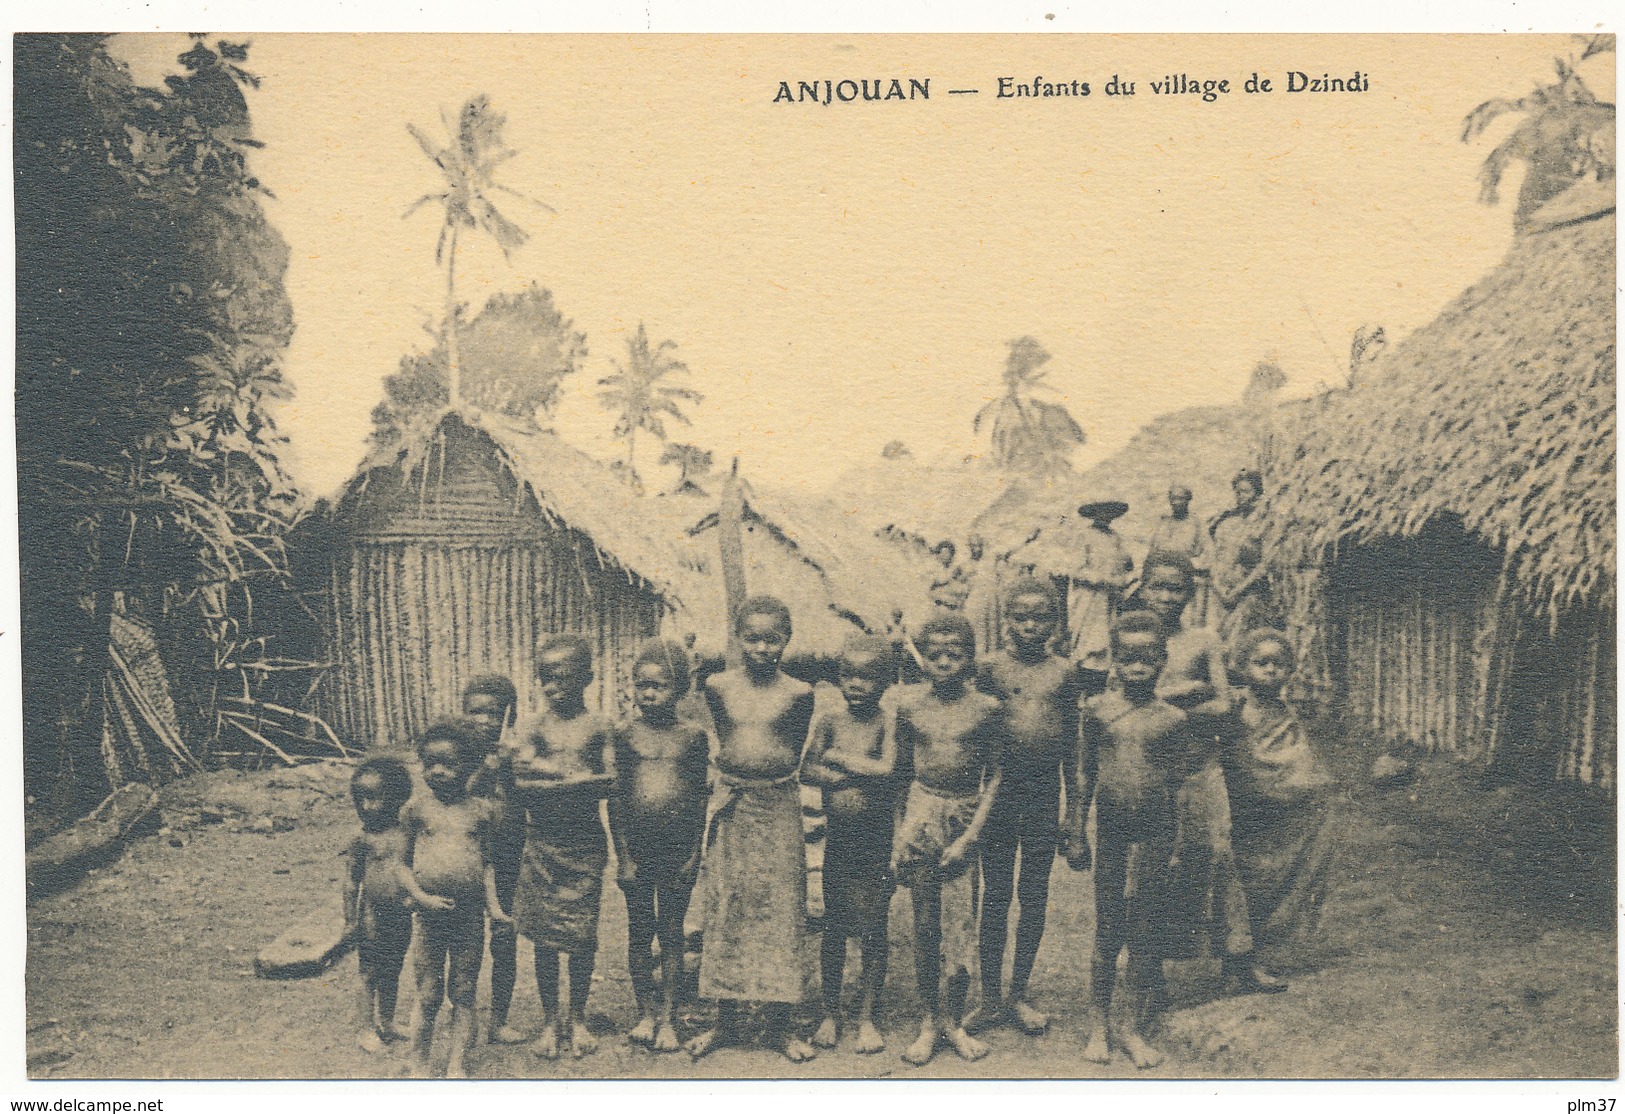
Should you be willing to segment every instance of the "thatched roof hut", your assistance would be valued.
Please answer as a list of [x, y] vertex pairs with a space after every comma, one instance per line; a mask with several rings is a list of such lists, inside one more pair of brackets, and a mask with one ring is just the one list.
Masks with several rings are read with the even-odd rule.
[[[716, 533], [717, 500], [696, 493], [640, 497], [615, 472], [554, 436], [490, 414], [445, 410], [414, 424], [401, 440], [371, 452], [332, 508], [303, 524], [292, 545], [307, 597], [320, 605], [331, 670], [317, 691], [316, 708], [347, 739], [363, 745], [402, 745], [436, 716], [456, 709], [463, 684], [480, 672], [500, 672], [512, 678], [529, 707], [536, 645], [552, 632], [572, 631], [589, 637], [599, 665], [590, 700], [613, 712], [628, 691], [630, 663], [643, 639], [693, 632], [702, 650], [721, 652], [729, 624]], [[824, 503], [747, 488], [742, 529], [749, 591], [785, 598], [796, 621], [794, 653], [834, 653], [851, 632], [883, 630], [894, 607], [919, 614], [931, 573]]]
[[297, 538], [302, 576], [323, 604], [332, 670], [318, 693], [319, 709], [347, 739], [369, 746], [402, 746], [435, 717], [457, 709], [462, 687], [475, 674], [495, 671], [512, 677], [527, 707], [538, 641], [557, 631], [580, 632], [592, 642], [599, 665], [590, 700], [609, 710], [624, 691], [637, 643], [656, 634], [676, 595], [684, 551], [640, 511], [638, 497], [605, 467], [553, 436], [492, 415], [446, 410], [415, 424], [400, 440], [369, 455], [332, 509], [306, 526]]
[[1588, 205], [1566, 195], [1517, 238], [1503, 263], [1380, 360], [1371, 382], [1291, 408], [1276, 437], [1267, 498], [1276, 559], [1288, 576], [1296, 624], [1305, 640], [1325, 636], [1311, 660], [1330, 693], [1342, 700], [1352, 727], [1611, 788], [1614, 780], [1615, 436], [1615, 218], [1611, 190]]
[[988, 465], [973, 463], [951, 466], [929, 465], [910, 459], [880, 460], [848, 470], [833, 486], [829, 500], [844, 517], [866, 532], [914, 546], [924, 551], [946, 539], [959, 548], [970, 535], [981, 532], [979, 517], [1015, 483], [1010, 474]]
[[[742, 536], [748, 592], [778, 596], [789, 606], [795, 623], [793, 653], [834, 654], [851, 633], [883, 631], [894, 608], [916, 617], [927, 608], [932, 566], [922, 557], [914, 558], [877, 538], [829, 502], [755, 488], [743, 482]], [[668, 537], [688, 539], [674, 594], [676, 610], [666, 624], [674, 634], [694, 633], [700, 648], [721, 652], [729, 626], [716, 531], [718, 500], [688, 495], [668, 495], [646, 500], [644, 511]]]

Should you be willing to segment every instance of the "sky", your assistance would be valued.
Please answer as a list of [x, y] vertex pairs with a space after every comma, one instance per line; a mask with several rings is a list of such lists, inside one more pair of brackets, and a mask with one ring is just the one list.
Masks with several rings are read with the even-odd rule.
[[[1052, 353], [1048, 382], [1089, 434], [1078, 467], [1121, 448], [1144, 421], [1175, 408], [1235, 401], [1261, 358], [1279, 361], [1293, 397], [1342, 381], [1353, 330], [1372, 323], [1398, 341], [1496, 263], [1510, 244], [1516, 170], [1496, 208], [1478, 202], [1477, 167], [1512, 121], [1465, 145], [1461, 119], [1484, 99], [1525, 94], [1575, 48], [1568, 36], [372, 36], [268, 34], [253, 37], [249, 68], [264, 79], [251, 101], [267, 213], [292, 248], [287, 280], [297, 328], [285, 365], [297, 396], [278, 410], [293, 474], [310, 495], [332, 494], [359, 462], [382, 381], [443, 311], [444, 274], [433, 259], [439, 219], [430, 208], [402, 218], [412, 200], [437, 188], [438, 174], [405, 129], [410, 120], [434, 134], [471, 94], [488, 93], [517, 152], [498, 180], [552, 207], [502, 206], [532, 237], [509, 260], [490, 242], [469, 239], [458, 257], [459, 295], [477, 309], [490, 294], [541, 283], [589, 340], [584, 370], [566, 381], [555, 425], [568, 439], [606, 458], [618, 452], [594, 390], [641, 321], [654, 341], [673, 339], [705, 401], [672, 437], [710, 448], [760, 482], [825, 486], [897, 438], [921, 459], [955, 461], [987, 450], [972, 433], [972, 415], [999, 390], [1007, 342], [1032, 334]], [[773, 104], [779, 81], [929, 77], [931, 99], [904, 103]], [[124, 35], [116, 43], [141, 82], [157, 83], [184, 45], [177, 35]], [[998, 78], [1032, 79], [1089, 81], [1090, 97], [998, 99]], [[1287, 70], [1367, 77], [1363, 94], [1280, 93]], [[1178, 74], [1233, 82], [1217, 101], [1152, 93], [1149, 82]], [[1612, 64], [1585, 67], [1598, 94], [1613, 99]], [[1248, 96], [1240, 85], [1253, 72], [1275, 79], [1277, 93]], [[1134, 97], [1104, 95], [1112, 75], [1137, 83]], [[637, 467], [658, 475], [651, 446]]]

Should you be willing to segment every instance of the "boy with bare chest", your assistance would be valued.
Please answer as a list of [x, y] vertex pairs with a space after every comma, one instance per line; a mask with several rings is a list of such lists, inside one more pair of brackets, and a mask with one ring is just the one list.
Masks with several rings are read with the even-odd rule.
[[[982, 899], [980, 928], [981, 1004], [966, 1026], [973, 1033], [1007, 1018], [1031, 1036], [1044, 1032], [1049, 1019], [1027, 1001], [1028, 984], [1045, 928], [1050, 874], [1060, 838], [1061, 785], [1074, 777], [1077, 711], [1085, 680], [1078, 666], [1048, 649], [1060, 619], [1060, 603], [1053, 589], [1036, 579], [1025, 578], [1012, 586], [1005, 603], [1006, 648], [982, 659], [976, 687], [1004, 703], [1003, 781], [981, 842]], [[1018, 895], [1020, 904], [1008, 1000], [1000, 993], [1010, 905]]]
[[[1192, 563], [1182, 554], [1154, 554], [1147, 559], [1138, 599], [1162, 620], [1168, 637], [1166, 663], [1156, 687], [1157, 696], [1185, 712], [1189, 721], [1188, 746], [1170, 767], [1176, 810], [1176, 843], [1169, 881], [1172, 922], [1166, 935], [1174, 958], [1197, 954], [1203, 937], [1221, 961], [1226, 978], [1265, 992], [1281, 987], [1269, 975], [1255, 972], [1248, 955], [1251, 944], [1244, 898], [1236, 875], [1230, 840], [1231, 817], [1225, 777], [1220, 764], [1220, 739], [1233, 733], [1232, 708], [1222, 642], [1215, 631], [1180, 624], [1196, 586]], [[1160, 990], [1150, 997], [1153, 1011], [1162, 1003]]]
[[[462, 691], [463, 715], [480, 729], [487, 748], [485, 760], [472, 779], [470, 792], [492, 799], [500, 815], [493, 847], [493, 858], [498, 898], [505, 910], [512, 912], [525, 840], [525, 815], [513, 791], [511, 731], [517, 707], [517, 692], [510, 678], [496, 674], [474, 676]], [[525, 1036], [507, 1023], [516, 979], [517, 932], [511, 921], [491, 923], [489, 935], [491, 993], [487, 1041], [504, 1044], [520, 1043]]]
[[443, 997], [451, 1000], [451, 1050], [446, 1069], [447, 1078], [467, 1077], [465, 1058], [474, 1038], [474, 1000], [483, 959], [486, 913], [497, 924], [509, 920], [497, 898], [492, 855], [499, 809], [491, 799], [469, 795], [466, 787], [485, 754], [480, 729], [463, 718], [432, 724], [418, 744], [426, 793], [413, 796], [401, 813], [414, 880], [423, 893], [417, 899], [417, 1011], [412, 1053], [415, 1070], [426, 1073], [434, 1027]]
[[802, 783], [820, 788], [827, 820], [823, 872], [825, 911], [821, 948], [822, 991], [824, 1016], [812, 1042], [822, 1048], [836, 1048], [840, 1030], [841, 994], [848, 939], [858, 940], [863, 971], [856, 1048], [859, 1053], [883, 1052], [886, 1043], [874, 1023], [875, 1001], [884, 985], [887, 967], [889, 903], [894, 889], [890, 868], [895, 800], [896, 734], [886, 730], [880, 701], [896, 671], [890, 642], [879, 637], [852, 638], [843, 649], [837, 679], [843, 702], [820, 713], [813, 723], [802, 767]]
[[789, 1029], [789, 1007], [803, 996], [802, 939], [805, 932], [806, 863], [797, 772], [813, 714], [813, 688], [780, 672], [779, 665], [792, 633], [786, 605], [770, 596], [747, 599], [735, 617], [743, 665], [708, 678], [704, 692], [717, 731], [717, 785], [708, 809], [704, 884], [701, 897], [704, 940], [699, 978], [701, 995], [719, 1000], [717, 1027], [697, 1035], [687, 1047], [696, 1059], [722, 1044], [737, 1042], [740, 1002], [765, 1004], [770, 1039], [792, 1063], [811, 1059], [816, 1052]]
[[[1185, 740], [1188, 727], [1185, 713], [1155, 695], [1166, 657], [1164, 626], [1155, 614], [1136, 612], [1120, 617], [1112, 633], [1113, 669], [1121, 687], [1085, 701], [1079, 723], [1078, 789], [1070, 809], [1069, 830], [1081, 833], [1091, 797], [1096, 807], [1097, 844], [1094, 856], [1096, 924], [1090, 984], [1096, 1017], [1083, 1056], [1096, 1063], [1109, 1063], [1112, 1045], [1122, 1048], [1141, 1069], [1159, 1065], [1164, 1058], [1138, 1031], [1144, 996], [1155, 990], [1165, 947], [1160, 937], [1167, 917], [1168, 865], [1174, 839], [1175, 817], [1168, 767]], [[1133, 1002], [1121, 1029], [1108, 1023], [1118, 957], [1126, 946], [1128, 955], [1126, 984]], [[1087, 864], [1087, 845], [1079, 840], [1071, 864], [1078, 869]]]
[[[596, 1051], [597, 1043], [585, 1024], [585, 1008], [595, 964], [602, 879], [608, 860], [608, 838], [599, 806], [614, 782], [614, 732], [608, 720], [587, 710], [584, 695], [593, 678], [590, 647], [580, 636], [563, 635], [550, 638], [539, 651], [537, 670], [545, 706], [542, 713], [517, 727], [513, 760], [514, 790], [527, 813], [526, 841], [515, 900], [515, 918], [519, 932], [531, 939], [544, 1026], [532, 1049], [537, 1056], [555, 1060], [566, 1043], [577, 1058]], [[569, 1013], [560, 1010], [561, 961], [568, 966]]]
[[921, 1066], [930, 1060], [944, 1037], [962, 1058], [976, 1061], [989, 1049], [965, 1031], [963, 1015], [972, 972], [977, 960], [977, 845], [1000, 789], [1003, 717], [999, 700], [973, 689], [974, 631], [961, 615], [935, 616], [922, 627], [919, 645], [929, 684], [908, 687], [899, 694], [891, 724], [899, 761], [912, 766], [913, 776], [893, 844], [892, 866], [899, 882], [911, 888], [914, 908], [916, 977], [925, 1009], [917, 1039], [902, 1055], [906, 1061]]
[[[705, 730], [678, 717], [678, 703], [690, 685], [689, 659], [683, 648], [669, 642], [654, 642], [639, 654], [632, 673], [637, 718], [617, 730], [615, 752], [616, 783], [609, 799], [609, 817], [618, 865], [618, 879], [628, 911], [628, 964], [640, 1015], [628, 1039], [663, 1052], [677, 1051], [679, 1044], [675, 1026], [676, 996], [682, 974], [684, 922], [700, 858], [706, 805], [709, 743]], [[656, 1001], [651, 944], [658, 938], [662, 975], [660, 1002]]]

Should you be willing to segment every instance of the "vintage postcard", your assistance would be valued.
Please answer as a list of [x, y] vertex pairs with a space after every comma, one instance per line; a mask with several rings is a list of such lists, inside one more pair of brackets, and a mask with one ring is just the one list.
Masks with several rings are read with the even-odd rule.
[[1615, 1079], [1618, 1074], [1615, 41], [1612, 35], [535, 35], [26, 32], [12, 37], [16, 287], [15, 433], [26, 923], [26, 1072], [32, 1080]]

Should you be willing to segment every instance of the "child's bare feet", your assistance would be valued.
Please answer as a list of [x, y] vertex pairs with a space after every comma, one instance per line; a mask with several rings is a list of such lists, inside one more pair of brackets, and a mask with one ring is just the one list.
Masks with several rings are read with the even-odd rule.
[[918, 1038], [901, 1055], [906, 1062], [919, 1066], [928, 1063], [933, 1057], [941, 1035], [933, 1019], [928, 1018], [922, 1021]]
[[862, 1054], [874, 1054], [883, 1051], [886, 1046], [884, 1037], [875, 1026], [871, 1020], [865, 1019], [859, 1021], [855, 1047], [856, 1051]]
[[367, 1052], [375, 1054], [384, 1051], [385, 1043], [382, 1035], [376, 1030], [371, 1028], [362, 1031], [358, 1039], [358, 1046]]
[[811, 1045], [792, 1034], [787, 1032], [784, 1037], [782, 1051], [785, 1057], [792, 1063], [802, 1063], [816, 1058], [817, 1052]]
[[1164, 1062], [1165, 1056], [1153, 1047], [1137, 1032], [1132, 1031], [1122, 1035], [1119, 1042], [1137, 1068], [1143, 1070], [1155, 1067]]
[[839, 1024], [836, 1018], [832, 1016], [825, 1016], [812, 1038], [812, 1043], [819, 1048], [830, 1049], [837, 1047], [839, 1032]]
[[654, 1050], [658, 1052], [675, 1052], [681, 1047], [675, 1028], [669, 1020], [661, 1022], [655, 1034], [653, 1045]]
[[1017, 998], [1009, 1003], [1008, 1009], [1017, 1026], [1027, 1035], [1039, 1035], [1046, 1032], [1050, 1018], [1023, 999]]
[[466, 1067], [460, 1056], [455, 1055], [448, 1062], [444, 1078], [451, 1079], [464, 1079], [468, 1078]]
[[946, 1038], [949, 1044], [960, 1057], [968, 1061], [976, 1061], [987, 1055], [990, 1049], [987, 1045], [969, 1035], [962, 1026], [953, 1028], [947, 1031]]
[[1245, 963], [1240, 963], [1229, 968], [1226, 973], [1227, 991], [1236, 995], [1281, 993], [1288, 989], [1288, 981], [1272, 974], [1260, 967]]
[[627, 1034], [629, 1041], [647, 1046], [652, 1045], [655, 1039], [656, 1033], [655, 1021], [652, 1016], [644, 1015]]
[[598, 1041], [591, 1033], [583, 1020], [578, 1019], [572, 1021], [570, 1038], [572, 1054], [577, 1059], [596, 1052], [598, 1048]]
[[559, 1042], [557, 1029], [551, 1024], [546, 1024], [538, 1038], [531, 1047], [532, 1054], [548, 1060], [556, 1060], [559, 1055]]
[[508, 1024], [504, 1024], [491, 1031], [488, 1035], [488, 1042], [496, 1044], [516, 1044], [523, 1043], [526, 1037], [524, 1032]]
[[693, 1059], [698, 1060], [711, 1052], [723, 1043], [723, 1033], [720, 1027], [700, 1032], [686, 1044], [686, 1049]]
[[1089, 1038], [1083, 1053], [1084, 1058], [1091, 1062], [1099, 1064], [1109, 1064], [1111, 1057], [1106, 1025], [1098, 1024], [1091, 1029]]
[[1004, 1003], [996, 1000], [982, 1002], [964, 1019], [963, 1027], [967, 1033], [977, 1034], [995, 1027], [1006, 1020], [1006, 1011]]

